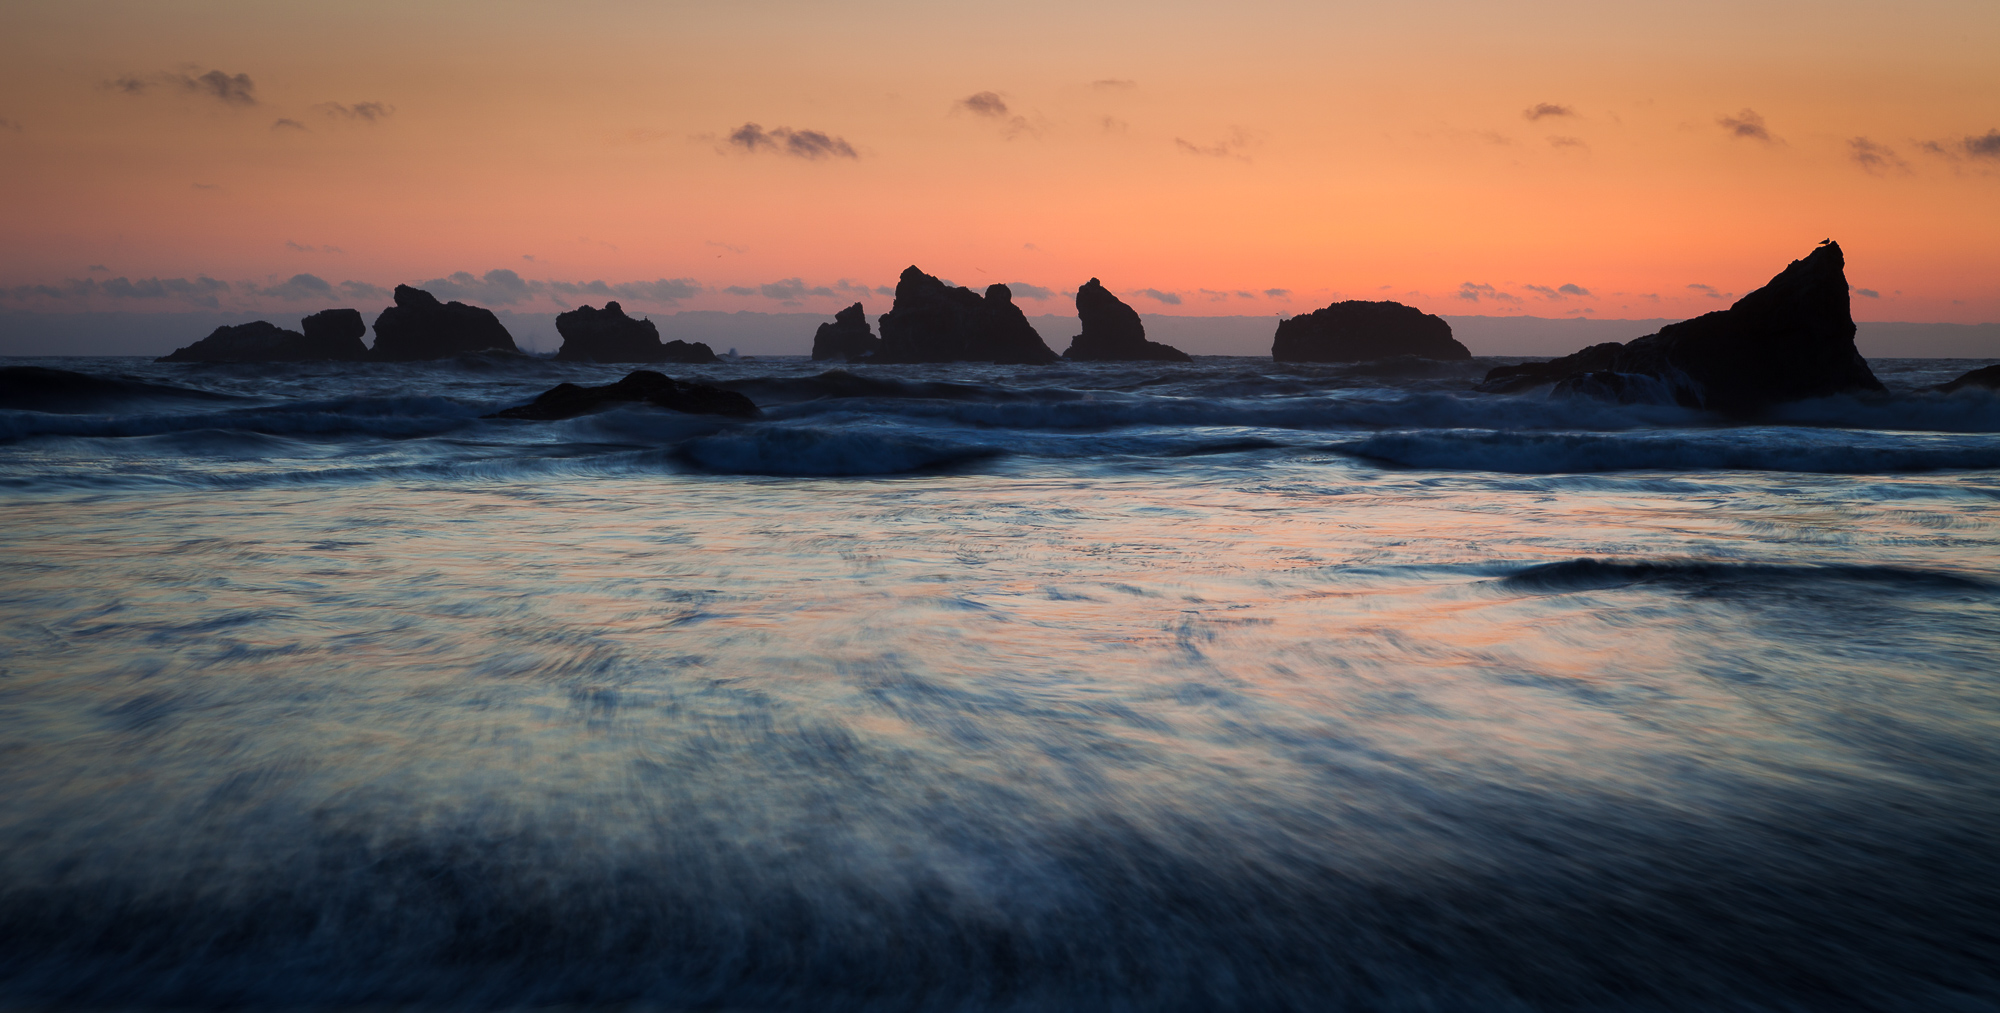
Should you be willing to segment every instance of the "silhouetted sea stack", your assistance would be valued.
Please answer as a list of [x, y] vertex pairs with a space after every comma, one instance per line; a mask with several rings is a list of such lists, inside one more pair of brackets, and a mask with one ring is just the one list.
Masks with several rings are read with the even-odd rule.
[[2000, 390], [2000, 363], [1970, 371], [1946, 383], [1939, 385], [1935, 389], [1945, 394], [1967, 387], [1973, 387]]
[[381, 312], [374, 324], [376, 338], [371, 357], [387, 361], [415, 361], [445, 358], [460, 354], [494, 350], [518, 353], [518, 347], [492, 311], [455, 301], [442, 303], [426, 291], [399, 284], [394, 291], [395, 305]]
[[162, 362], [264, 362], [351, 361], [366, 358], [368, 350], [360, 338], [367, 331], [358, 311], [351, 309], [332, 309], [304, 318], [304, 333], [284, 329], [265, 321], [219, 327], [207, 337], [156, 360]]
[[1397, 302], [1349, 300], [1279, 322], [1274, 339], [1271, 356], [1278, 362], [1358, 362], [1406, 355], [1438, 360], [1462, 360], [1472, 358], [1469, 350], [1452, 336], [1450, 325], [1442, 318]]
[[636, 320], [626, 315], [618, 302], [610, 301], [600, 310], [584, 305], [556, 316], [556, 328], [564, 340], [555, 357], [559, 360], [607, 363], [712, 363], [718, 361], [711, 348], [704, 343], [677, 340], [663, 344], [659, 338], [657, 326], [649, 320]]
[[851, 362], [872, 356], [880, 350], [882, 342], [871, 332], [862, 303], [858, 302], [836, 314], [833, 322], [819, 325], [814, 338], [811, 356], [813, 362], [837, 359]]
[[1493, 369], [1480, 389], [1503, 392], [1554, 381], [1558, 392], [1637, 400], [1648, 389], [1681, 405], [1735, 413], [1751, 412], [1779, 402], [1846, 392], [1884, 390], [1856, 348], [1842, 250], [1831, 239], [1728, 308], [1665, 327], [1658, 332], [1621, 345], [1597, 346], [1548, 363]]
[[1063, 354], [1063, 358], [1075, 361], [1192, 361], [1188, 355], [1173, 347], [1146, 339], [1143, 323], [1138, 313], [1104, 287], [1097, 278], [1093, 278], [1078, 289], [1075, 300], [1082, 331]]
[[545, 392], [528, 404], [505, 409], [484, 417], [535, 420], [554, 420], [572, 417], [620, 403], [645, 403], [681, 412], [754, 418], [760, 412], [749, 398], [739, 393], [708, 385], [675, 380], [655, 371], [637, 369], [615, 383], [589, 387], [563, 383]]
[[990, 285], [983, 297], [963, 287], [950, 287], [912, 265], [900, 275], [892, 309], [880, 318], [881, 348], [870, 361], [894, 363], [929, 363], [981, 361], [1003, 364], [1049, 364], [1061, 359], [1043, 341], [1011, 299], [1011, 290], [1003, 284]]

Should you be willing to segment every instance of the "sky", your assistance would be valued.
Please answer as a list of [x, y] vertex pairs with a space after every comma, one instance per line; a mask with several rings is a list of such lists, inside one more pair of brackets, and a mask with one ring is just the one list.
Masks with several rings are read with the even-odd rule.
[[631, 310], [887, 311], [887, 288], [908, 264], [971, 287], [1006, 281], [1029, 313], [1068, 311], [1067, 293], [1094, 276], [1145, 313], [1291, 315], [1341, 299], [1393, 299], [1443, 314], [1682, 318], [1726, 306], [1828, 237], [1844, 246], [1856, 319], [1972, 323], [2000, 320], [2000, 6], [1990, 0], [1762, 2], [1091, 3], [783, 2], [118, 2], [9, 0], [0, 19], [0, 308], [38, 311], [301, 310], [352, 304], [372, 316], [399, 282], [487, 306], [542, 313], [616, 297]]

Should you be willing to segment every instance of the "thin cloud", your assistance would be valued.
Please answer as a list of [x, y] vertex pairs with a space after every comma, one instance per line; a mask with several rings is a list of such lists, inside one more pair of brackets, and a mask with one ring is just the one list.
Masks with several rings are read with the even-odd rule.
[[387, 118], [395, 113], [396, 107], [386, 103], [374, 101], [364, 101], [350, 105], [334, 102], [320, 103], [313, 108], [330, 118], [373, 123]]
[[4, 130], [14, 132], [20, 132], [24, 129], [21, 124], [15, 121], [4, 118], [0, 118], [0, 130]]
[[990, 118], [1005, 118], [1009, 112], [1009, 107], [999, 94], [989, 91], [982, 91], [959, 100], [954, 105], [954, 109], [962, 109], [975, 115]]
[[1769, 143], [1776, 140], [1767, 128], [1764, 118], [1753, 110], [1746, 107], [1734, 116], [1719, 116], [1717, 122], [1734, 138], [1747, 138]]
[[1225, 301], [1230, 297], [1230, 293], [1226, 291], [1210, 290], [1203, 288], [1199, 288], [1197, 292], [1211, 302]]
[[230, 74], [220, 70], [210, 70], [201, 74], [162, 72], [144, 77], [132, 74], [123, 75], [107, 83], [107, 87], [131, 95], [143, 95], [158, 86], [217, 100], [227, 105], [248, 107], [257, 105], [254, 81], [245, 73]]
[[1167, 305], [1181, 305], [1183, 300], [1178, 294], [1171, 292], [1166, 292], [1150, 288], [1138, 290], [1135, 294], [1142, 295]]
[[120, 300], [173, 300], [207, 308], [219, 308], [219, 296], [231, 290], [229, 283], [201, 275], [194, 279], [157, 277], [136, 279], [121, 276], [101, 282], [94, 279], [69, 279], [57, 285], [42, 284], [17, 286], [5, 291], [14, 300], [85, 300], [99, 297]]
[[1242, 152], [1249, 144], [1251, 140], [1249, 133], [1241, 128], [1233, 128], [1229, 137], [1207, 145], [1196, 144], [1179, 137], [1174, 137], [1174, 142], [1178, 149], [1186, 154], [1216, 158], [1235, 157], [1245, 161], [1249, 160]]
[[1866, 171], [1875, 175], [1886, 175], [1892, 172], [1901, 173], [1910, 173], [1910, 167], [1893, 149], [1873, 142], [1866, 138], [1857, 136], [1848, 141], [1851, 158]]
[[1546, 138], [1547, 142], [1553, 147], [1559, 148], [1572, 147], [1589, 151], [1588, 143], [1579, 138], [1571, 136], [1552, 136]]
[[1478, 284], [1469, 282], [1463, 282], [1455, 294], [1456, 298], [1475, 303], [1485, 300], [1509, 304], [1517, 304], [1521, 302], [1520, 298], [1511, 294], [1497, 289], [1489, 284]]
[[1550, 103], [1538, 103], [1523, 111], [1523, 117], [1531, 122], [1547, 117], [1571, 117], [1577, 115], [1573, 107]]
[[415, 285], [446, 301], [460, 301], [488, 305], [510, 305], [532, 299], [540, 293], [514, 271], [507, 269], [494, 269], [477, 278], [466, 270]]
[[306, 126], [298, 121], [287, 118], [280, 118], [273, 123], [272, 128], [274, 131], [285, 130], [294, 130], [310, 132]]
[[770, 151], [810, 160], [832, 157], [859, 159], [856, 150], [844, 139], [815, 130], [796, 130], [786, 127], [779, 127], [767, 131], [758, 124], [751, 121], [729, 134], [727, 140], [729, 144], [750, 153]]
[[341, 282], [338, 287], [343, 295], [352, 300], [359, 301], [376, 301], [389, 299], [393, 296], [390, 290], [372, 283], [351, 280]]
[[1279, 299], [1288, 299], [1291, 294], [1291, 290], [1282, 288], [1272, 288], [1264, 290], [1263, 294], [1267, 297]]
[[1585, 297], [1589, 297], [1593, 294], [1588, 290], [1580, 286], [1573, 283], [1567, 283], [1558, 287], [1559, 292], [1565, 294]]
[[1866, 288], [1853, 288], [1854, 293], [1872, 299], [1878, 299], [1881, 297], [1879, 291]]
[[808, 297], [834, 297], [838, 294], [828, 286], [811, 286], [803, 282], [801, 278], [794, 277], [752, 287], [746, 286], [728, 286], [722, 290], [727, 294], [742, 296], [757, 296], [788, 304], [795, 304]]
[[1049, 299], [1055, 295], [1054, 291], [1048, 288], [1023, 282], [1007, 283], [1012, 295], [1016, 298], [1023, 298], [1039, 300]]
[[315, 246], [308, 244], [300, 244], [289, 240], [284, 243], [286, 249], [294, 252], [313, 253], [325, 253], [340, 254], [345, 252], [342, 248], [330, 245]]
[[195, 182], [190, 185], [194, 190], [202, 190], [207, 191], [220, 190], [221, 186], [218, 184]]
[[1991, 158], [2000, 159], [2000, 130], [1989, 130], [1986, 134], [1979, 136], [1970, 136], [1965, 138], [1962, 144], [1963, 149], [1967, 155], [1977, 158]]
[[1119, 90], [1134, 88], [1138, 83], [1132, 79], [1105, 78], [1096, 80], [1091, 83], [1093, 88]]
[[293, 276], [285, 282], [267, 286], [246, 285], [246, 290], [250, 295], [287, 301], [324, 300], [335, 298], [334, 286], [317, 276], [307, 273], [300, 273]]
[[87, 267], [87, 271], [96, 272], [104, 272], [108, 273], [109, 269], [106, 265], [100, 264], [92, 264]]
[[1238, 290], [1233, 293], [1236, 297], [1244, 299], [1253, 299], [1258, 298], [1254, 292]]
[[554, 281], [528, 283], [531, 288], [546, 286], [549, 292], [562, 295], [607, 298], [656, 303], [676, 303], [701, 294], [706, 289], [693, 278], [662, 278], [651, 281], [638, 281], [610, 284], [600, 280], [583, 283]]
[[1695, 283], [1691, 283], [1686, 286], [1687, 289], [1698, 292], [1709, 298], [1716, 299], [1721, 299], [1726, 297], [1724, 293], [1707, 284]]

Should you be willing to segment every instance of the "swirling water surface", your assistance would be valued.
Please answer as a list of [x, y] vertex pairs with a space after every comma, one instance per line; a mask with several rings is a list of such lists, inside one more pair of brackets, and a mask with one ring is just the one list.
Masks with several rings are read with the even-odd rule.
[[627, 408], [553, 424], [478, 419], [560, 380], [615, 379], [618, 369], [482, 358], [432, 366], [170, 367], [119, 360], [36, 361], [104, 382], [0, 404], [0, 652], [0, 999], [32, 1008], [624, 1006], [773, 1009], [1996, 1009], [2000, 958], [2000, 404], [1987, 393], [1921, 394], [1955, 364], [1878, 363], [1895, 396], [1807, 403], [1746, 425], [1667, 407], [1473, 395], [1474, 366], [1301, 367], [1227, 358], [1177, 366], [851, 368], [778, 361], [674, 370], [747, 392], [767, 413], [751, 424]]

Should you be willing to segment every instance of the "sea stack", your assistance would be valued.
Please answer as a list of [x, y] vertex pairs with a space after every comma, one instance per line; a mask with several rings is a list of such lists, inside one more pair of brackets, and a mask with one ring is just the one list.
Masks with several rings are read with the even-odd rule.
[[989, 285], [983, 297], [963, 287], [951, 287], [912, 265], [900, 275], [892, 309], [880, 317], [881, 347], [871, 361], [897, 363], [935, 363], [979, 360], [1001, 364], [1050, 364], [1061, 358], [1046, 345], [1011, 298], [1011, 290], [1004, 284]]
[[1075, 302], [1081, 324], [1081, 332], [1063, 354], [1063, 358], [1074, 361], [1166, 361], [1189, 362], [1191, 357], [1176, 348], [1146, 339], [1143, 322], [1137, 312], [1105, 288], [1097, 278], [1092, 278], [1077, 290]]
[[1995, 364], [1966, 372], [1958, 377], [1935, 388], [1938, 392], [1949, 393], [1968, 387], [2000, 390], [2000, 364]]
[[360, 339], [367, 331], [358, 310], [331, 309], [303, 318], [304, 333], [281, 328], [266, 321], [219, 327], [207, 337], [156, 360], [162, 362], [267, 362], [352, 361], [366, 358], [368, 350]]
[[492, 311], [455, 301], [442, 303], [427, 291], [399, 284], [394, 291], [395, 305], [384, 310], [374, 323], [376, 338], [371, 358], [387, 361], [422, 361], [484, 351], [520, 351]]
[[555, 326], [564, 340], [555, 357], [559, 360], [605, 363], [712, 363], [718, 361], [711, 348], [704, 343], [677, 340], [662, 344], [657, 327], [651, 320], [635, 320], [626, 315], [618, 302], [610, 301], [601, 310], [585, 305], [558, 315]]
[[862, 304], [858, 302], [838, 312], [833, 322], [820, 324], [815, 334], [811, 357], [813, 361], [840, 360], [851, 362], [867, 358], [878, 352], [883, 342], [872, 333]]
[[1357, 362], [1408, 355], [1437, 360], [1463, 360], [1471, 358], [1469, 350], [1452, 336], [1450, 325], [1440, 317], [1397, 302], [1349, 300], [1279, 322], [1274, 338], [1271, 355], [1278, 362]]
[[754, 418], [760, 411], [749, 398], [739, 393], [709, 385], [676, 380], [652, 370], [635, 370], [616, 383], [587, 387], [565, 382], [544, 392], [528, 404], [508, 408], [484, 417], [532, 420], [559, 420], [624, 403], [644, 403], [681, 412]]
[[1750, 413], [1776, 403], [1845, 392], [1884, 390], [1855, 346], [1843, 253], [1831, 239], [1728, 308], [1662, 328], [1659, 332], [1623, 344], [1601, 345], [1550, 362], [1492, 369], [1480, 389], [1503, 392], [1554, 382], [1557, 393], [1632, 399], [1636, 391], [1651, 390], [1679, 404], [1737, 414]]

